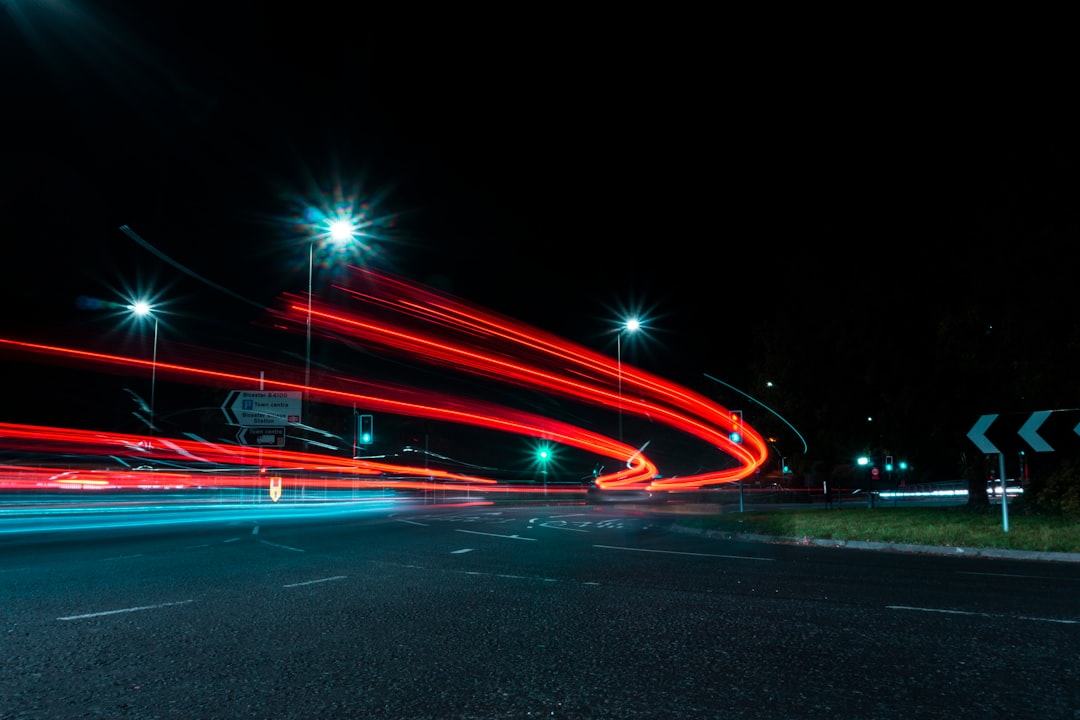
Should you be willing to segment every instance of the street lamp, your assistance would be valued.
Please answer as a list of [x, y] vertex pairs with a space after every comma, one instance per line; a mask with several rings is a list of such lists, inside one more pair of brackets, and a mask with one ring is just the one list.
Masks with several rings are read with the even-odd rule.
[[313, 237], [309, 242], [308, 304], [307, 309], [306, 335], [305, 370], [305, 395], [310, 384], [311, 345], [313, 273], [315, 246], [320, 237], [324, 237], [338, 247], [343, 247], [357, 236], [358, 226], [353, 220], [341, 218], [327, 222], [325, 232], [319, 237]]
[[618, 426], [619, 438], [620, 444], [623, 440], [622, 413], [622, 374], [621, 351], [621, 339], [624, 332], [636, 332], [640, 327], [640, 321], [636, 318], [630, 318], [620, 325], [617, 336], [617, 356], [618, 378]]
[[157, 315], [153, 313], [153, 308], [147, 301], [138, 301], [128, 306], [128, 308], [131, 312], [138, 317], [151, 317], [154, 322], [152, 361], [151, 387], [149, 407], [149, 432], [152, 437], [154, 433], [154, 419], [157, 353], [158, 331], [159, 321]]

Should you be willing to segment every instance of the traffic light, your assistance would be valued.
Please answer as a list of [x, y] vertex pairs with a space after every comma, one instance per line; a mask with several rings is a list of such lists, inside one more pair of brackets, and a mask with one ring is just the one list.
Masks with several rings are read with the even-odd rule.
[[366, 445], [372, 444], [374, 439], [373, 432], [373, 416], [369, 414], [364, 414], [359, 416], [359, 425], [358, 440], [359, 444]]
[[893, 456], [886, 456], [885, 461], [885, 470], [888, 472], [892, 472], [893, 468]]
[[730, 417], [732, 424], [732, 429], [729, 438], [732, 442], [741, 443], [742, 441], [743, 412], [740, 410], [731, 411]]

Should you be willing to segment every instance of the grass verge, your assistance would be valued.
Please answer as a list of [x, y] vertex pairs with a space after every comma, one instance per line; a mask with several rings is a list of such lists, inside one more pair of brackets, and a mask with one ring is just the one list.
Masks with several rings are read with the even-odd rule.
[[960, 506], [945, 508], [848, 508], [829, 510], [782, 509], [765, 511], [728, 512], [723, 514], [681, 517], [678, 524], [697, 528], [781, 537], [827, 539], [973, 548], [994, 548], [1046, 552], [1080, 552], [1080, 519], [1066, 516], [1045, 516], [1022, 514], [1009, 518], [1009, 531], [1005, 533], [1000, 507], [980, 510]]

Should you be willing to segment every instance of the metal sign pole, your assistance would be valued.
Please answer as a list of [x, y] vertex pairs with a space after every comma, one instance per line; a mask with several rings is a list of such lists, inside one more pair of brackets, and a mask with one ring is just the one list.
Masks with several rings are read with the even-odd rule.
[[1009, 530], [1007, 492], [1004, 457], [1004, 453], [998, 453], [999, 463], [999, 474], [1001, 485], [1002, 495], [1001, 500], [1002, 510], [1003, 530], [1006, 534]]

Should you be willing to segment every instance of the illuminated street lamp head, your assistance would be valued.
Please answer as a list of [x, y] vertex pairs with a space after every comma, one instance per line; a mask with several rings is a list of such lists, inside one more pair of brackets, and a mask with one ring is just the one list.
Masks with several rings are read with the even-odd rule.
[[338, 219], [331, 221], [328, 225], [329, 239], [335, 243], [342, 244], [349, 242], [354, 238], [357, 232], [356, 224], [352, 221], [347, 219]]
[[128, 308], [134, 315], [142, 317], [152, 314], [153, 307], [147, 302], [143, 300], [135, 302], [128, 306]]
[[627, 320], [624, 324], [624, 329], [630, 332], [634, 332], [638, 330], [641, 326], [640, 320], [635, 317]]

